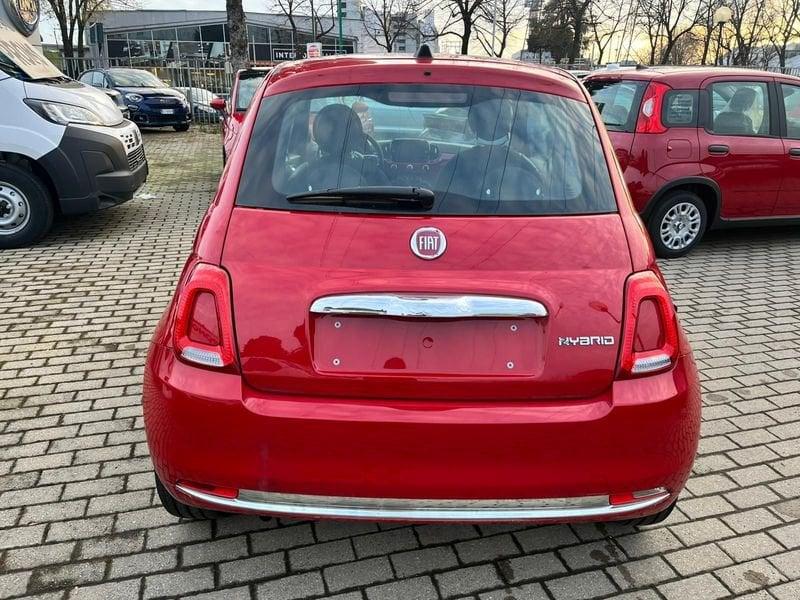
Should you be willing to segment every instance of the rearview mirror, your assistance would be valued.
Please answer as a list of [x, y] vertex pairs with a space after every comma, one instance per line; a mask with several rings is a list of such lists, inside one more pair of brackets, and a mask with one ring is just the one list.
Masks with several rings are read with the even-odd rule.
[[217, 97], [213, 97], [209, 105], [214, 109], [221, 112], [225, 112], [226, 106], [226, 102], [223, 98]]

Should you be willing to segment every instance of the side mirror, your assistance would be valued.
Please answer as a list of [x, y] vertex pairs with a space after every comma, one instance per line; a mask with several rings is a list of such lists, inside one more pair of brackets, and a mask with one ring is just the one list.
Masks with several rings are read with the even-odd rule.
[[214, 109], [221, 112], [225, 112], [226, 108], [226, 103], [225, 99], [218, 97], [213, 97], [209, 105]]

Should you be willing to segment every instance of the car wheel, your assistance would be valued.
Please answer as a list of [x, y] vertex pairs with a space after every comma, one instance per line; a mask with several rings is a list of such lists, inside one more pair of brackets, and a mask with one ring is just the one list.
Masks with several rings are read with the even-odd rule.
[[185, 123], [183, 124], [175, 125], [174, 127], [175, 131], [179, 132], [183, 132], [188, 131], [190, 127], [190, 123]]
[[678, 191], [668, 195], [658, 206], [649, 219], [648, 228], [654, 248], [658, 257], [663, 258], [673, 258], [685, 255], [698, 243], [706, 229], [707, 221], [707, 212], [704, 202], [695, 194], [688, 191]]
[[215, 511], [198, 508], [185, 504], [176, 499], [170, 494], [156, 474], [155, 476], [156, 490], [163, 507], [171, 514], [177, 517], [196, 520], [207, 519], [211, 519], [219, 517], [222, 514]]
[[0, 163], [0, 248], [14, 248], [29, 245], [41, 239], [51, 228], [54, 214], [54, 207], [49, 191], [42, 181], [33, 173], [15, 164]]
[[656, 524], [662, 522], [668, 518], [673, 511], [678, 501], [674, 501], [667, 507], [661, 511], [652, 515], [635, 519], [620, 521], [617, 523], [624, 525], [636, 527]]

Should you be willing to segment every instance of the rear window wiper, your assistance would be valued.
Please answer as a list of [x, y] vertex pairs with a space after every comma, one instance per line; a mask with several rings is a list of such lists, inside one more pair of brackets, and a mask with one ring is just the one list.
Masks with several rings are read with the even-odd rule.
[[402, 209], [427, 211], [433, 207], [435, 194], [429, 189], [418, 187], [390, 186], [367, 186], [352, 188], [337, 188], [299, 193], [287, 196], [287, 201], [296, 204], [310, 204], [340, 206], [348, 206], [379, 209], [397, 207]]

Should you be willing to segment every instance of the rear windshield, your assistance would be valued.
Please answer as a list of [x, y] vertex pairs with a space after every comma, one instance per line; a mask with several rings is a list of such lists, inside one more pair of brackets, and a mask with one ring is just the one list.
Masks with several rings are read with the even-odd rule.
[[256, 75], [249, 75], [240, 79], [237, 94], [235, 108], [236, 112], [242, 112], [247, 110], [256, 90], [266, 76], [266, 73], [262, 74]]
[[[609, 173], [588, 104], [547, 94], [478, 86], [398, 85], [324, 87], [266, 97], [261, 104], [247, 153], [237, 197], [238, 205], [276, 209], [351, 212], [387, 212], [386, 207], [289, 203], [286, 196], [345, 188], [396, 186], [432, 190], [435, 200], [429, 213], [472, 215], [510, 214], [529, 215], [601, 213], [617, 211]], [[400, 213], [410, 209], [392, 205], [387, 211]]]
[[610, 80], [594, 79], [584, 83], [597, 107], [604, 123], [608, 130], [613, 131], [630, 132], [634, 131], [640, 103], [646, 84], [640, 81], [620, 80]]

